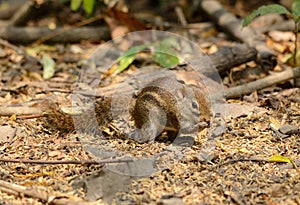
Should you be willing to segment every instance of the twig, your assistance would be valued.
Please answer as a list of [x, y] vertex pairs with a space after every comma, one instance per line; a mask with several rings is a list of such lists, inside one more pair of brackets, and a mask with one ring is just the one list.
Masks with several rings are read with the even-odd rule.
[[256, 158], [241, 158], [239, 159], [234, 159], [226, 161], [227, 162], [220, 163], [208, 168], [207, 166], [207, 168], [203, 168], [203, 169], [207, 169], [211, 171], [215, 171], [215, 169], [225, 165], [231, 164], [244, 161], [260, 162], [270, 162], [269, 160]]
[[25, 52], [17, 47], [17, 46], [14, 45], [5, 40], [1, 39], [0, 40], [0, 45], [2, 45], [8, 48], [10, 48], [16, 51], [17, 51], [17, 53], [21, 54], [25, 54]]
[[[217, 164], [210, 168], [208, 169], [213, 170], [216, 168], [218, 168], [225, 165], [232, 164], [238, 162], [244, 161], [261, 162], [273, 162], [266, 159], [254, 158], [241, 158], [239, 159], [235, 159], [229, 160], [225, 162]], [[290, 161], [292, 162], [287, 165], [283, 166], [280, 169], [282, 170], [284, 169], [295, 168], [299, 174], [300, 172], [300, 171], [297, 165], [298, 164], [300, 164], [300, 161], [298, 160], [294, 161], [292, 160]]]
[[7, 26], [23, 26], [30, 18], [35, 9], [35, 5], [36, 5], [34, 1], [26, 1], [11, 18]]
[[86, 165], [87, 164], [99, 164], [114, 163], [133, 162], [133, 160], [131, 159], [119, 159], [101, 160], [53, 160], [49, 161], [45, 160], [36, 160], [18, 159], [12, 159], [0, 158], [0, 162], [5, 162], [20, 163], [39, 164], [78, 164]]
[[5, 192], [12, 195], [18, 195], [19, 193], [13, 190], [2, 187], [1, 186], [1, 181], [0, 184], [0, 188], [1, 192]]
[[21, 49], [18, 47], [12, 44], [7, 41], [0, 38], [0, 45], [2, 45], [8, 48], [10, 48], [14, 50], [19, 54], [23, 55], [26, 59], [32, 62], [36, 63], [40, 62], [37, 59], [29, 55], [22, 49]]
[[0, 180], [0, 187], [1, 191], [4, 191], [9, 193], [18, 195], [23, 194], [30, 197], [39, 199], [48, 204], [65, 205], [84, 205], [93, 204], [88, 202], [71, 200], [64, 198], [60, 196], [50, 195], [49, 192], [42, 190], [35, 189], [32, 187], [27, 187], [7, 182]]
[[291, 169], [297, 167], [299, 170], [298, 166], [300, 166], [300, 160], [294, 160], [296, 161], [292, 160], [292, 164], [288, 164], [280, 167], [281, 170], [286, 169]]
[[0, 107], [0, 116], [10, 116], [15, 114], [16, 115], [42, 115], [43, 113], [43, 111], [41, 109], [33, 107], [30, 107], [19, 106], [15, 107]]
[[262, 194], [263, 197], [267, 204], [268, 205], [277, 205], [273, 202], [272, 202], [268, 196], [264, 194]]
[[299, 174], [300, 174], [300, 170], [297, 165], [297, 163], [293, 160], [291, 160], [291, 162], [293, 166], [296, 170], [298, 173]]
[[175, 9], [175, 11], [177, 15], [182, 26], [186, 27], [188, 24], [183, 12], [181, 7], [177, 6]]
[[52, 88], [48, 88], [50, 89], [46, 89], [38, 93], [38, 94], [43, 93], [55, 92], [64, 93], [68, 93], [69, 94], [74, 92], [71, 90], [64, 89]]
[[231, 201], [237, 202], [235, 203], [239, 205], [246, 204], [244, 203], [240, 200], [235, 192], [231, 191], [224, 191], [224, 193], [223, 191], [224, 195], [228, 196], [233, 200]]
[[1, 20], [0, 23], [0, 27], [19, 26], [24, 26], [33, 15], [34, 12], [35, 14], [35, 2], [33, 1], [26, 1], [21, 3], [23, 4], [13, 13], [12, 17], [8, 20]]
[[32, 114], [28, 115], [18, 115], [17, 118], [20, 119], [31, 119], [44, 117], [46, 115], [40, 114]]
[[[295, 22], [295, 28], [294, 33], [295, 37], [294, 46], [295, 46], [293, 54], [293, 59], [294, 59], [293, 61], [294, 65], [297, 65], [297, 58], [298, 60], [297, 56], [298, 46], [297, 48], [298, 42], [298, 28], [299, 30], [298, 23], [300, 22]], [[295, 78], [294, 81], [295, 85], [298, 87], [300, 87], [300, 76], [299, 78]]]
[[[177, 15], [182, 26], [185, 27], [189, 24], [188, 23], [183, 12], [181, 7], [177, 6], [175, 9], [175, 11]], [[184, 33], [185, 37], [190, 38], [190, 34], [189, 30], [184, 30], [183, 33], [184, 31], [183, 35]]]
[[245, 161], [260, 162], [270, 162], [269, 160], [257, 158], [241, 158], [239, 159], [235, 159], [229, 160], [225, 162], [215, 165], [213, 168], [220, 167], [228, 164], [232, 164], [238, 162]]

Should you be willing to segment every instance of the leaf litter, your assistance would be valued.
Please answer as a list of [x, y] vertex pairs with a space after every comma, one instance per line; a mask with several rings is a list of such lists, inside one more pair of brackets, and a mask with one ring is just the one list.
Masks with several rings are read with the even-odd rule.
[[[215, 139], [215, 147], [210, 154], [209, 160], [205, 162], [200, 155], [203, 146], [207, 141], [204, 131], [200, 133], [193, 146], [186, 149], [182, 158], [175, 158], [171, 159], [166, 156], [161, 156], [161, 162], [173, 162], [160, 165], [164, 168], [148, 177], [133, 180], [127, 189], [116, 194], [112, 203], [121, 204], [166, 204], [168, 200], [173, 200], [177, 203], [194, 204], [265, 204], [267, 199], [277, 204], [299, 204], [300, 181], [299, 174], [296, 169], [281, 169], [282, 163], [258, 161], [254, 160], [244, 161], [242, 159], [263, 159], [267, 161], [270, 157], [280, 155], [294, 161], [299, 160], [299, 151], [300, 143], [299, 132], [285, 133], [290, 136], [286, 138], [277, 137], [271, 127], [274, 118], [281, 125], [286, 124], [300, 128], [300, 89], [280, 89], [272, 94], [266, 93], [260, 93], [258, 97], [258, 103], [252, 106], [260, 109], [248, 109], [237, 108], [243, 111], [240, 115], [235, 113], [227, 118], [227, 132], [221, 136]], [[74, 159], [78, 160], [93, 159], [93, 155], [84, 150], [76, 135], [71, 133], [67, 134], [48, 129], [40, 119], [24, 119], [1, 117], [0, 123], [2, 127], [9, 126], [18, 130], [9, 141], [1, 142], [0, 152], [1, 158], [57, 160], [66, 159]], [[0, 168], [2, 180], [27, 187], [32, 187], [37, 190], [46, 190], [53, 195], [58, 197], [62, 196], [75, 201], [86, 199], [86, 191], [82, 188], [73, 189], [74, 181], [78, 177], [89, 176], [96, 172], [104, 170], [102, 165], [73, 165], [69, 164], [53, 165], [39, 165], [16, 163], [2, 162]], [[110, 143], [114, 148], [137, 157], [146, 155], [150, 156], [160, 152], [165, 145], [158, 142], [143, 145], [121, 139], [117, 139], [112, 129], [107, 126], [108, 139], [105, 143]], [[60, 82], [75, 81], [71, 74], [79, 71], [80, 66], [73, 62], [58, 65], [62, 68], [54, 74], [56, 80], [63, 78]], [[1, 202], [16, 204], [44, 204], [39, 199], [22, 196], [16, 196], [1, 190]], [[13, 105], [15, 101], [21, 102], [32, 99], [32, 97], [23, 97], [19, 90], [9, 93], [1, 91], [0, 102]], [[30, 96], [37, 96], [41, 99], [52, 95], [47, 92], [41, 92], [41, 88], [29, 86], [32, 92]], [[16, 81], [12, 80], [1, 84], [7, 88], [12, 88]], [[19, 77], [26, 74], [20, 68], [15, 75], [15, 79], [25, 79]], [[2, 75], [13, 71], [14, 66], [8, 64]], [[70, 94], [57, 92], [58, 99], [68, 98]], [[277, 99], [279, 104], [275, 106], [271, 103], [273, 98]], [[57, 62], [63, 62], [61, 55], [57, 55]], [[37, 79], [29, 77], [25, 80], [36, 82]], [[42, 76], [42, 69], [35, 71]], [[69, 75], [59, 75], [59, 73], [69, 73]], [[105, 203], [99, 198], [97, 203]], [[225, 163], [231, 160], [237, 160], [230, 163]], [[19, 60], [14, 63], [20, 64]]]

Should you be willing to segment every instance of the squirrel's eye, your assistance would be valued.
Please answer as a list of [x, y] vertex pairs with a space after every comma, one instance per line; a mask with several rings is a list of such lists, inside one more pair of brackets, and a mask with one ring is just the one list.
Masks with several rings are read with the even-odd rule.
[[192, 102], [192, 106], [195, 110], [196, 109], [198, 108], [198, 104], [196, 102]]

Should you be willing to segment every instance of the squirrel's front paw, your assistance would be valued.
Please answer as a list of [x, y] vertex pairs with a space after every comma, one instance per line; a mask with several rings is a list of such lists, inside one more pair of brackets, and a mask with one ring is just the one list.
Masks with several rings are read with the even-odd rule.
[[139, 129], [136, 129], [132, 132], [131, 137], [131, 138], [135, 141], [139, 143], [145, 143], [149, 141], [149, 137], [146, 137], [144, 133], [141, 133], [143, 132]]
[[191, 147], [194, 143], [195, 139], [194, 141], [194, 137], [190, 136], [181, 136], [181, 135], [177, 137], [172, 143], [173, 145], [185, 147]]

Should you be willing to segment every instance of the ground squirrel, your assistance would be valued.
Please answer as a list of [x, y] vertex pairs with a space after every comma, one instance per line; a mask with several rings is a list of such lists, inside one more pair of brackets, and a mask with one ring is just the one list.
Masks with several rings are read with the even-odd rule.
[[162, 77], [153, 81], [143, 88], [140, 93], [136, 97], [136, 101], [134, 106], [130, 112], [137, 129], [133, 136], [134, 140], [143, 143], [143, 142], [152, 141], [164, 131], [168, 133], [169, 140], [172, 141], [178, 136], [195, 134], [199, 129], [200, 122], [204, 120], [209, 122], [210, 114], [210, 104], [201, 88], [193, 85], [187, 85], [182, 81], [177, 80], [175, 77]]
[[[170, 141], [172, 141], [179, 135], [189, 135], [193, 133], [197, 133], [199, 127], [199, 123], [204, 121], [208, 122], [210, 118], [210, 104], [204, 92], [199, 87], [185, 84], [183, 81], [178, 81], [175, 77], [160, 77], [145, 86], [141, 91], [129, 105], [129, 113], [137, 128], [131, 137], [136, 141], [142, 143], [155, 140], [163, 131], [167, 132]], [[92, 108], [78, 116], [68, 114], [63, 112], [56, 106], [49, 107], [50, 112], [46, 115], [48, 123], [53, 127], [63, 132], [71, 132], [75, 129], [74, 122], [76, 125], [76, 130], [80, 132], [96, 134], [98, 129], [101, 133], [101, 126], [102, 126], [112, 121], [112, 101], [110, 97], [105, 97], [104, 99], [95, 101], [94, 110]], [[91, 118], [94, 114], [95, 118]], [[96, 118], [97, 122], [93, 122]]]

